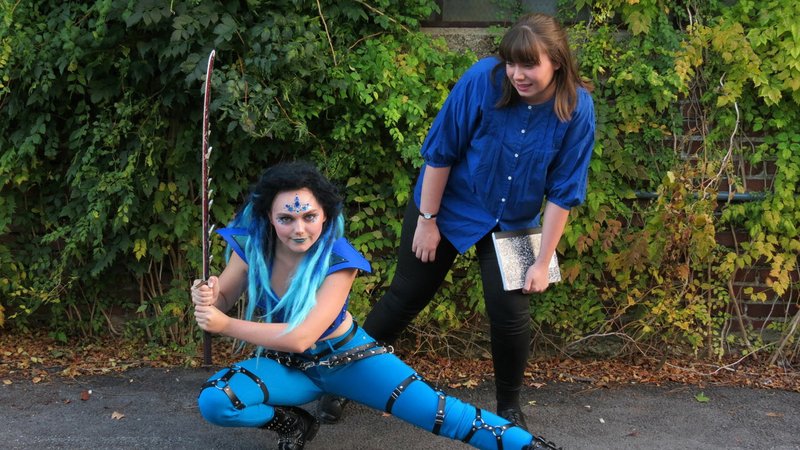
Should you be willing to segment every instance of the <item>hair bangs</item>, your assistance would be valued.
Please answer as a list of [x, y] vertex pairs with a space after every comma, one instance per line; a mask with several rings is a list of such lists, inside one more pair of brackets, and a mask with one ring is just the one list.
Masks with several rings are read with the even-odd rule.
[[500, 44], [499, 53], [504, 62], [508, 62], [537, 65], [540, 64], [541, 43], [532, 29], [527, 26], [514, 27], [505, 35]]

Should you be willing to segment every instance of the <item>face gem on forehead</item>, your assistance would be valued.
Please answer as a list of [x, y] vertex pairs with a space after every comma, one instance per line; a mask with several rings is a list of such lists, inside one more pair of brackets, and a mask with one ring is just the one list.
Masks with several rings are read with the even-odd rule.
[[293, 204], [286, 204], [285, 209], [289, 212], [294, 213], [298, 213], [306, 211], [310, 208], [310, 203], [301, 204], [298, 194], [297, 196], [296, 194]]

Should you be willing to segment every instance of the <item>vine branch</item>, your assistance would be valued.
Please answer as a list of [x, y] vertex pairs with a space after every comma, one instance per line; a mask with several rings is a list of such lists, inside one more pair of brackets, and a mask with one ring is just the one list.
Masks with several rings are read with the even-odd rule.
[[320, 18], [324, 27], [325, 31], [331, 51], [334, 64], [334, 66], [338, 66], [337, 62], [336, 55], [334, 47], [330, 33], [325, 19], [322, 10], [321, 5], [319, 0], [316, 0], [316, 2]]
[[361, 0], [355, 0], [373, 12], [385, 17], [390, 21], [402, 28], [405, 32], [411, 33], [410, 29], [403, 25], [393, 18], [387, 15], [383, 12]]

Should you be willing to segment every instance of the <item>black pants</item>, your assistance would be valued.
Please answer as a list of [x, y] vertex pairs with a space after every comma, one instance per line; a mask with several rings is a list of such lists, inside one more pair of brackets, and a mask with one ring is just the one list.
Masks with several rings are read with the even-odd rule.
[[[529, 306], [530, 296], [518, 291], [504, 292], [491, 235], [487, 234], [475, 244], [480, 266], [486, 309], [490, 322], [491, 345], [497, 392], [498, 410], [519, 405], [519, 395], [522, 385], [524, 369], [528, 359], [531, 335]], [[435, 262], [422, 263], [411, 250], [413, 238], [418, 218], [417, 211], [412, 198], [406, 210], [402, 230], [397, 269], [389, 289], [369, 313], [363, 327], [375, 339], [389, 344], [394, 342], [405, 328], [432, 299], [451, 267], [458, 253], [454, 246], [443, 236], [436, 252]]]

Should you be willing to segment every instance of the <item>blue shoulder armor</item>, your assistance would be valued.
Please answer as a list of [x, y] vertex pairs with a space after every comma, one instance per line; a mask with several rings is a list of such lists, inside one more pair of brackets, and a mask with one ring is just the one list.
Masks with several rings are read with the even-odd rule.
[[370, 273], [371, 269], [369, 262], [343, 237], [337, 240], [334, 244], [332, 252], [330, 265], [328, 274], [341, 270], [349, 268], [355, 268]]
[[231, 249], [246, 263], [247, 259], [245, 255], [245, 249], [246, 243], [249, 238], [248, 232], [246, 228], [227, 227], [216, 230], [217, 233], [223, 237]]

